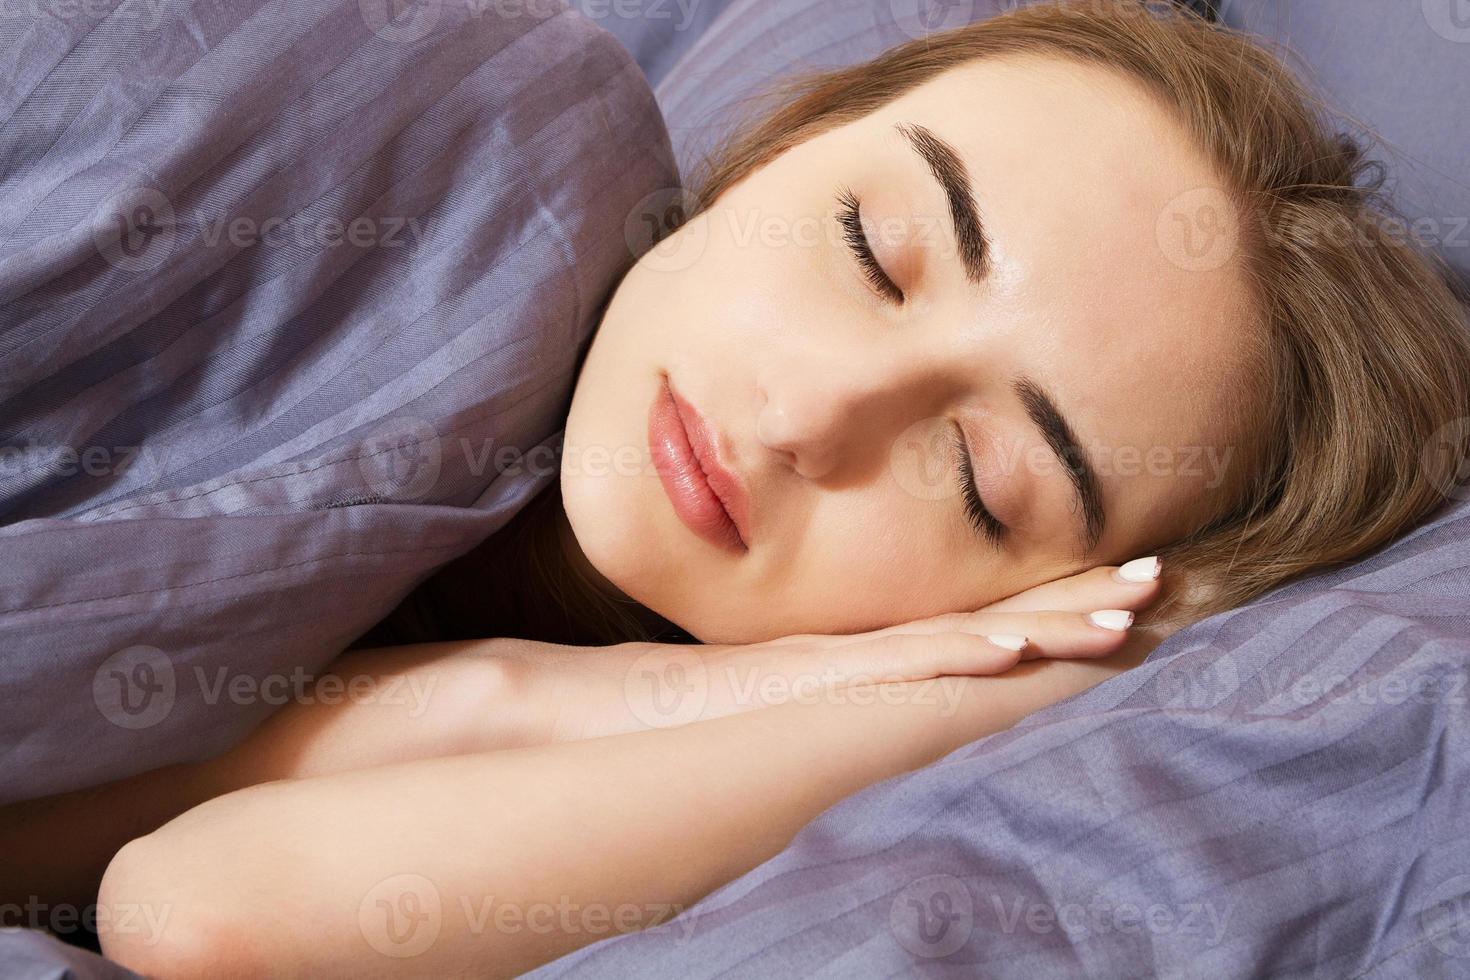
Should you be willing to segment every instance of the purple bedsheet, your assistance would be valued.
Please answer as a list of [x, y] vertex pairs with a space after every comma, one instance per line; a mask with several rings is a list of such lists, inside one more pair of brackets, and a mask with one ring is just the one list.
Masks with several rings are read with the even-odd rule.
[[[506, 7], [462, 0], [417, 3], [390, 21], [391, 0], [101, 0], [8, 5], [0, 16], [0, 804], [89, 785], [223, 750], [251, 729], [434, 569], [483, 540], [551, 479], [577, 352], [595, 325], [603, 298], [634, 258], [639, 201], [678, 182], [665, 129], [645, 77], [625, 48], [581, 14], [551, 2]], [[0, 932], [0, 975], [55, 976], [88, 971], [46, 960], [39, 933]], [[4, 906], [0, 925], [48, 925], [54, 910]]]
[[1437, 522], [1350, 569], [1298, 584], [1175, 635], [1138, 668], [919, 770], [858, 792], [807, 826], [784, 852], [653, 931], [607, 939], [535, 972], [536, 977], [881, 977], [915, 974], [964, 977], [1470, 977], [1470, 505], [1461, 504]]
[[478, 543], [551, 479], [576, 357], [612, 284], [633, 259], [627, 225], [643, 198], [676, 182], [665, 129], [639, 67], [613, 38], [573, 11], [545, 3], [503, 18], [480, 3], [420, 4], [392, 23], [368, 0], [237, 0], [149, 6], [120, 1], [0, 18], [5, 85], [0, 91], [0, 646], [0, 803], [79, 787], [224, 749], [275, 707], [262, 697], [217, 696], [236, 683], [318, 671], [432, 570]]
[[[1470, 718], [1470, 509], [1460, 504], [1426, 529], [1351, 568], [1291, 587], [1175, 636], [1137, 670], [924, 769], [856, 794], [810, 824], [785, 852], [699, 903], [665, 929], [602, 941], [537, 972], [538, 977], [879, 977], [916, 974], [964, 977], [1470, 977]], [[1222, 0], [1221, 17], [1294, 51], [1330, 104], [1381, 138], [1395, 202], [1418, 237], [1464, 275], [1470, 275], [1470, 186], [1464, 163], [1470, 152], [1470, 7], [1462, 0]], [[687, 169], [749, 111], [748, 99], [789, 71], [854, 63], [917, 34], [1015, 8], [1019, 0], [734, 0], [656, 89], [680, 160]]]

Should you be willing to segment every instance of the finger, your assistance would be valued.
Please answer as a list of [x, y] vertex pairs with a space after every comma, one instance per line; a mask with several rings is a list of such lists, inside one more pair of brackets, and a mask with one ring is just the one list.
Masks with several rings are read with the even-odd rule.
[[891, 634], [874, 641], [860, 655], [864, 665], [871, 670], [870, 683], [891, 680], [922, 680], [946, 675], [983, 676], [1001, 674], [1015, 666], [1023, 657], [1028, 638], [1021, 636], [1000, 636], [993, 639], [982, 634], [963, 632], [936, 632], [921, 634]]
[[1132, 561], [1120, 566], [1103, 566], [1040, 585], [984, 607], [986, 612], [1017, 612], [1055, 610], [1082, 612], [1108, 608], [1139, 610], [1149, 606], [1158, 596], [1161, 584], [1162, 563], [1156, 556]]
[[1111, 609], [1087, 613], [1051, 612], [1000, 613], [985, 611], [917, 622], [896, 629], [892, 635], [926, 636], [960, 633], [982, 636], [1022, 636], [1028, 639], [1021, 659], [1052, 658], [1086, 658], [1106, 656], [1119, 650], [1124, 644], [1133, 621], [1131, 610]]
[[720, 668], [712, 674], [710, 701], [733, 706], [719, 712], [766, 706], [801, 697], [822, 696], [822, 692], [860, 685], [926, 680], [947, 674], [984, 675], [1001, 673], [1018, 663], [1025, 645], [1025, 637], [990, 637], [974, 633], [891, 634], [861, 642], [836, 645], [837, 637], [817, 637], [809, 644], [760, 644], [742, 648], [730, 648], [718, 657]]

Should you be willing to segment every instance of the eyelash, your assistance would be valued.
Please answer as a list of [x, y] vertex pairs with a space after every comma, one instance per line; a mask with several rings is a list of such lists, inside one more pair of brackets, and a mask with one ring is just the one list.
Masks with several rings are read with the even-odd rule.
[[838, 220], [842, 227], [844, 240], [855, 257], [864, 276], [876, 291], [885, 299], [900, 304], [904, 302], [904, 295], [875, 258], [863, 228], [860, 213], [860, 202], [850, 189], [842, 189], [838, 195]]
[[976, 532], [982, 535], [996, 548], [1003, 544], [1007, 528], [988, 510], [979, 493], [968, 447], [962, 429], [956, 424], [954, 428], [954, 438], [952, 446], [964, 501], [967, 521]]

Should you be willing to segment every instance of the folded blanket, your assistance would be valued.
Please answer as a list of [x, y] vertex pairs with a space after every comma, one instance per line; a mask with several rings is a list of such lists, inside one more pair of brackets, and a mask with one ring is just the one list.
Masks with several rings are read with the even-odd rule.
[[0, 109], [0, 581], [0, 803], [71, 789], [223, 750], [276, 708], [267, 692], [318, 671], [435, 568], [482, 541], [556, 474], [551, 451], [569, 398], [575, 361], [609, 289], [634, 258], [624, 226], [641, 199], [676, 182], [666, 133], [645, 79], [624, 48], [585, 17], [556, 5], [416, 4], [392, 21], [387, 0], [237, 0], [144, 4], [116, 1], [18, 9], [5, 16]]

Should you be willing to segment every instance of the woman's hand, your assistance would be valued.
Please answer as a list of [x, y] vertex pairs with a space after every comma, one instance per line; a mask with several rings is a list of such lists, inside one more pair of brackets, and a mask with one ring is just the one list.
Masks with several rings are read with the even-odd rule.
[[[1159, 593], [1159, 561], [1148, 557], [1120, 567], [1102, 567], [1036, 587], [973, 612], [948, 614], [867, 633], [844, 635], [797, 635], [749, 645], [680, 645], [636, 643], [589, 649], [494, 640], [490, 652], [524, 661], [530, 731], [522, 733], [530, 743], [567, 741], [683, 724], [793, 701], [875, 698], [899, 689], [907, 696], [944, 698], [943, 679], [1003, 674], [1021, 660], [1099, 658], [1118, 652], [1127, 641], [1134, 611], [1150, 606]], [[935, 682], [933, 689], [911, 684], [896, 689], [891, 682]]]

